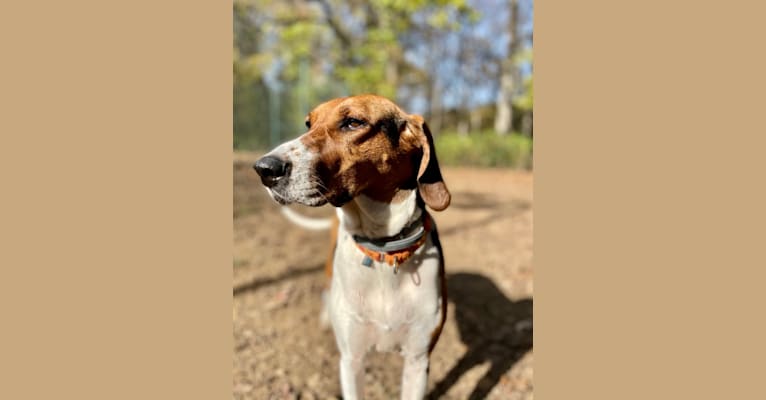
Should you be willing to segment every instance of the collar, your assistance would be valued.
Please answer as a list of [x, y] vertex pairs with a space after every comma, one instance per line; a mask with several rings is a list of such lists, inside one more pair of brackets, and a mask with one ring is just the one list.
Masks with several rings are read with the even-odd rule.
[[392, 237], [376, 239], [367, 238], [357, 235], [353, 235], [352, 237], [357, 247], [365, 256], [361, 264], [369, 268], [373, 261], [385, 262], [389, 265], [394, 267], [394, 273], [398, 272], [399, 265], [403, 263], [412, 256], [412, 254], [426, 242], [427, 238], [427, 233], [431, 231], [433, 223], [431, 218], [427, 211], [423, 210], [422, 214], [422, 218], [415, 221], [403, 229], [399, 234]]

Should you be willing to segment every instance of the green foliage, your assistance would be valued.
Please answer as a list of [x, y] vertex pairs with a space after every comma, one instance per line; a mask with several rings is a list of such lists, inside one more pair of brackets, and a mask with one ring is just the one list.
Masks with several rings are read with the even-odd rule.
[[[463, 83], [450, 85], [451, 76], [477, 76], [492, 79], [494, 68], [499, 62], [487, 46], [494, 39], [466, 39], [458, 54], [430, 50], [444, 45], [448, 39], [471, 37], [474, 23], [484, 17], [465, 0], [302, 0], [287, 2], [260, 0], [233, 0], [234, 47], [233, 56], [234, 149], [264, 150], [305, 131], [303, 124], [305, 115], [314, 106], [331, 98], [362, 93], [375, 93], [393, 99], [403, 106], [401, 97], [413, 93], [429, 102], [472, 85]], [[531, 168], [531, 138], [514, 135], [498, 136], [493, 132], [476, 132], [466, 136], [443, 134], [436, 137], [440, 158], [447, 164], [468, 164], [480, 166], [511, 166], [521, 168]], [[517, 117], [514, 127], [531, 135], [532, 79], [529, 75], [513, 100], [514, 116], [530, 116], [526, 119]], [[489, 104], [472, 104], [468, 101], [448, 111], [443, 105], [426, 106], [426, 118], [446, 118], [447, 113], [455, 114], [443, 127], [454, 129], [457, 120], [464, 120], [476, 110]], [[512, 61], [517, 64], [531, 63], [531, 50], [517, 54]], [[454, 61], [459, 57], [459, 69], [439, 69], [441, 60]], [[465, 66], [464, 59], [478, 60], [479, 69]], [[485, 126], [492, 116], [486, 114], [475, 127]], [[421, 53], [434, 55], [428, 62], [420, 62]]]
[[454, 165], [488, 167], [509, 167], [521, 169], [532, 169], [532, 151], [533, 143], [530, 137], [515, 133], [507, 135], [498, 135], [493, 131], [474, 132], [469, 135], [460, 135], [456, 133], [443, 133], [434, 137], [439, 163], [443, 165]]
[[[533, 75], [530, 74], [523, 82], [523, 90], [522, 94], [513, 99], [513, 104], [514, 106], [524, 111], [531, 111], [533, 108]], [[531, 48], [518, 54], [513, 61], [519, 65], [525, 63], [532, 63], [533, 54]]]
[[524, 87], [524, 91], [522, 95], [517, 96], [513, 101], [513, 105], [519, 109], [523, 111], [531, 111], [533, 108], [533, 76], [530, 76], [525, 79], [523, 83]]

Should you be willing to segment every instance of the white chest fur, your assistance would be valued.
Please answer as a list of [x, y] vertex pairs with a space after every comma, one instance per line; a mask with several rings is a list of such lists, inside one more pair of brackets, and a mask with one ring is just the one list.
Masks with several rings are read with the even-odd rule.
[[432, 333], [441, 320], [441, 294], [439, 290], [439, 258], [438, 251], [429, 240], [404, 263], [395, 275], [392, 267], [385, 263], [375, 262], [369, 267], [362, 265], [363, 254], [356, 248], [347, 232], [340, 232], [333, 272], [329, 309], [331, 319], [339, 341], [348, 336], [354, 337], [345, 344], [365, 351], [373, 347], [380, 351], [400, 349], [404, 352], [425, 350]]

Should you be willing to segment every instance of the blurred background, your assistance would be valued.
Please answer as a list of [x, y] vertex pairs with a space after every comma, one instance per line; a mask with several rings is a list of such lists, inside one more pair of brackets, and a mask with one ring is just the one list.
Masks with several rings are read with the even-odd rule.
[[[433, 133], [443, 176], [453, 196], [450, 208], [432, 215], [437, 223], [445, 257], [449, 305], [446, 323], [430, 360], [429, 399], [533, 399], [532, 313], [533, 281], [532, 139], [533, 135], [532, 1], [526, 0], [287, 0], [281, 1], [235, 0], [233, 6], [234, 48], [233, 338], [233, 399], [339, 399], [338, 355], [332, 331], [322, 328], [318, 317], [326, 284], [322, 263], [331, 251], [328, 231], [307, 231], [288, 222], [267, 194], [252, 166], [259, 155], [280, 143], [304, 133], [304, 116], [317, 104], [335, 97], [369, 92], [387, 96], [408, 112], [424, 115]], [[402, 362], [398, 353], [370, 353], [367, 357], [364, 388], [367, 399], [398, 399]], [[292, 205], [296, 211], [318, 219], [335, 215], [332, 206], [315, 208]]]
[[234, 40], [234, 148], [238, 150], [266, 150], [305, 131], [304, 116], [317, 104], [335, 97], [365, 93], [376, 93], [392, 99], [406, 111], [423, 115], [434, 133], [440, 162], [449, 165], [497, 166], [530, 169], [532, 165], [533, 109], [533, 5], [531, 0], [353, 0], [349, 1], [329, 0], [235, 0], [233, 10]]

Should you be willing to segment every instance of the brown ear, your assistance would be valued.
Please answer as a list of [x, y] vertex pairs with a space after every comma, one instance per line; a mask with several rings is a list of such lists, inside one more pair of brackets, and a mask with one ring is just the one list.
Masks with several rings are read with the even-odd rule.
[[451, 196], [447, 188], [440, 171], [430, 130], [422, 117], [418, 115], [411, 115], [409, 121], [413, 132], [419, 140], [421, 145], [423, 154], [421, 159], [417, 176], [418, 189], [422, 198], [429, 207], [436, 211], [441, 211], [445, 209], [449, 206], [451, 200]]

